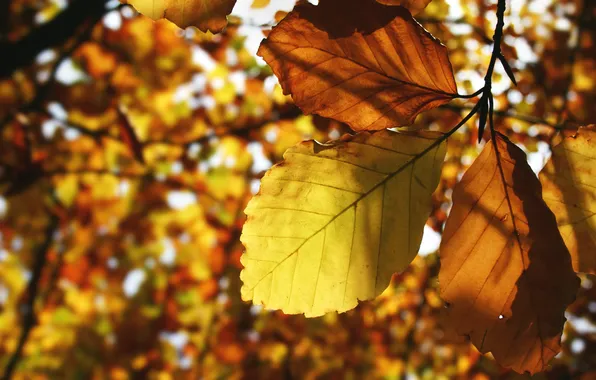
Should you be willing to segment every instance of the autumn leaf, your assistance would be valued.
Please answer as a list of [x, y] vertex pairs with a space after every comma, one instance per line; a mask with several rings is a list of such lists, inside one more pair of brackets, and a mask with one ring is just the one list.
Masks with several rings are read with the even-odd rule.
[[143, 151], [143, 147], [141, 143], [138, 139], [137, 135], [127, 116], [122, 109], [118, 109], [118, 123], [120, 134], [122, 140], [130, 150], [134, 156], [137, 161], [143, 164], [145, 163], [144, 158]]
[[441, 295], [448, 305], [446, 313], [450, 328], [462, 335], [468, 336], [476, 347], [483, 353], [491, 351], [499, 364], [517, 371], [534, 373], [545, 369], [548, 363], [559, 351], [565, 309], [574, 299], [579, 282], [573, 271], [567, 250], [557, 229], [554, 216], [541, 197], [540, 183], [529, 167], [524, 153], [499, 133], [496, 140], [497, 152], [490, 141], [454, 190], [452, 211], [446, 223], [440, 250], [441, 267], [439, 277]]
[[596, 274], [596, 154], [593, 147], [596, 142], [596, 127], [592, 125], [580, 129], [575, 136], [566, 138], [552, 149], [552, 157], [540, 174], [540, 180], [543, 186], [543, 196], [547, 204], [556, 216], [560, 232], [570, 252], [573, 265], [575, 271]]
[[142, 14], [155, 20], [165, 18], [171, 21], [181, 28], [185, 28], [189, 26], [194, 26], [205, 32], [210, 31], [214, 33], [221, 32], [225, 27], [227, 23], [226, 17], [232, 10], [235, 4], [236, 0], [121, 0], [122, 3], [126, 3], [132, 5]]
[[432, 0], [377, 0], [380, 4], [395, 6], [401, 6], [407, 8], [412, 14], [416, 14], [423, 10]]
[[307, 114], [314, 113], [347, 123], [354, 130], [375, 130], [411, 124], [419, 113], [431, 109], [448, 102], [458, 94], [446, 48], [415, 21], [405, 8], [380, 5], [373, 0], [324, 1], [317, 7], [307, 3], [299, 5], [276, 27], [262, 43], [258, 53], [269, 64], [280, 81], [285, 94], [291, 94], [296, 104]]
[[441, 166], [445, 155], [445, 145], [436, 140], [438, 133], [405, 134], [388, 131], [366, 133], [347, 135], [338, 142], [322, 145], [311, 140], [301, 143], [286, 151], [283, 162], [270, 169], [262, 180], [260, 192], [249, 203], [245, 211], [248, 216], [240, 238], [247, 250], [240, 259], [245, 268], [241, 274], [243, 299], [263, 304], [270, 309], [280, 309], [289, 314], [304, 313], [311, 318], [332, 311], [344, 312], [355, 307], [358, 300], [372, 299], [386, 289], [393, 273], [404, 270], [414, 258], [419, 248], [424, 226], [430, 212], [430, 196], [438, 184]]

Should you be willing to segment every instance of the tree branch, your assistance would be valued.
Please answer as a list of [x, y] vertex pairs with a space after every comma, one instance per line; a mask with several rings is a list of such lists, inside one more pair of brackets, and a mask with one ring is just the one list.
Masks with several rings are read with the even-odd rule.
[[31, 331], [37, 323], [35, 311], [35, 302], [39, 289], [39, 283], [41, 278], [42, 272], [47, 260], [47, 254], [52, 244], [54, 233], [58, 226], [58, 217], [50, 212], [50, 220], [46, 228], [44, 241], [34, 251], [34, 261], [32, 271], [32, 275], [26, 290], [26, 302], [22, 309], [22, 328], [16, 349], [10, 358], [1, 380], [10, 380], [22, 356], [23, 350]]
[[105, 12], [105, 6], [106, 0], [78, 0], [73, 2], [62, 12], [50, 21], [33, 30], [24, 37], [15, 42], [6, 41], [0, 43], [0, 56], [2, 56], [2, 60], [0, 60], [0, 79], [11, 76], [18, 68], [29, 65], [40, 52], [53, 46], [57, 46], [62, 44], [73, 35], [80, 26], [88, 22], [95, 23]]

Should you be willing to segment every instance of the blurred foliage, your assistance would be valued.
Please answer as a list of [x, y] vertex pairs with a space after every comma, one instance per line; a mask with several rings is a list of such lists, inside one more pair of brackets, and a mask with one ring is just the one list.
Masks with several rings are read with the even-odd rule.
[[[303, 116], [281, 90], [269, 68], [255, 56], [250, 41], [276, 22], [292, 4], [256, 1], [254, 11], [271, 16], [263, 26], [246, 17], [233, 16], [223, 34], [215, 35], [190, 28], [181, 31], [165, 20], [155, 22], [111, 1], [102, 22], [39, 54], [35, 62], [0, 81], [0, 247], [0, 374], [21, 339], [29, 279], [37, 280], [38, 289], [34, 304], [36, 318], [16, 370], [14, 379], [330, 379], [467, 378], [476, 379], [524, 377], [504, 370], [464, 341], [455, 342], [441, 330], [441, 304], [437, 288], [438, 258], [433, 254], [417, 258], [407, 271], [394, 277], [391, 286], [376, 300], [363, 303], [353, 311], [311, 319], [263, 310], [240, 301], [239, 258], [243, 248], [238, 240], [247, 200], [258, 190], [259, 178], [271, 164], [280, 161], [285, 149], [304, 139], [330, 140], [348, 131], [344, 125], [318, 117]], [[571, 129], [596, 120], [594, 70], [596, 63], [595, 4], [590, 0], [533, 0], [509, 3], [503, 50], [514, 71], [519, 85], [513, 88], [500, 64], [493, 84], [499, 129], [528, 152], [531, 163], [540, 169], [558, 127]], [[434, 0], [417, 19], [447, 46], [461, 93], [471, 93], [480, 88], [491, 51], [490, 40], [495, 21], [495, 2], [471, 0]], [[554, 362], [551, 370], [536, 378], [596, 377], [596, 278], [585, 276], [579, 297], [569, 310], [562, 354]], [[441, 183], [433, 198], [433, 213], [427, 225], [440, 232], [450, 207], [452, 187], [477, 154], [475, 119], [451, 138]], [[59, 14], [68, 3], [54, 0], [13, 0], [1, 38], [13, 42]], [[419, 116], [412, 128], [424, 126], [444, 132], [456, 124], [470, 104], [457, 102]]]

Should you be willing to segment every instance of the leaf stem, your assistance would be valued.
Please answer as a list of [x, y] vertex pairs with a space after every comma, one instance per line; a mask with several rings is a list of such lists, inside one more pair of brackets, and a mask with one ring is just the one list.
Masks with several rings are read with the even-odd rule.
[[460, 94], [456, 97], [461, 98], [472, 98], [476, 97], [480, 95], [484, 92], [484, 87], [471, 94], [466, 95], [462, 95]]

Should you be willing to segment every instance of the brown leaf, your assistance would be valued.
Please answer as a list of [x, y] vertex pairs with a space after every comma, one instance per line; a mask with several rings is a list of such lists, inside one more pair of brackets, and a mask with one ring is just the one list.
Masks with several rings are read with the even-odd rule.
[[155, 20], [163, 18], [168, 19], [181, 28], [185, 28], [189, 26], [194, 26], [205, 32], [210, 31], [214, 33], [221, 32], [227, 24], [226, 16], [231, 12], [237, 0], [121, 0], [122, 3], [127, 3], [133, 6], [141, 13]]
[[280, 81], [285, 94], [291, 94], [296, 104], [307, 114], [314, 113], [347, 123], [353, 130], [375, 130], [411, 124], [417, 114], [448, 102], [458, 94], [446, 48], [436, 39], [416, 22], [405, 8], [380, 5], [373, 0], [328, 0], [315, 7], [310, 4], [300, 4], [276, 27], [262, 43], [258, 53], [269, 64]]
[[118, 123], [120, 134], [122, 140], [134, 155], [135, 159], [141, 163], [145, 164], [143, 153], [143, 147], [136, 134], [128, 118], [122, 110], [119, 110], [119, 123]]
[[446, 224], [440, 249], [441, 267], [439, 275], [441, 295], [448, 304], [447, 317], [449, 324], [458, 334], [468, 336], [476, 347], [483, 353], [491, 351], [499, 364], [517, 371], [534, 373], [545, 369], [548, 363], [559, 351], [565, 309], [574, 299], [579, 282], [573, 271], [568, 252], [557, 229], [555, 218], [541, 197], [541, 185], [528, 165], [524, 153], [506, 138], [499, 134], [496, 139], [497, 153], [494, 148], [495, 142], [489, 142], [454, 190], [452, 210]]
[[596, 274], [596, 153], [594, 149], [596, 141], [596, 125], [581, 128], [576, 135], [565, 138], [562, 142], [553, 148], [551, 158], [540, 174], [540, 180], [543, 186], [543, 196], [547, 204], [555, 214], [560, 232], [570, 252], [573, 265], [575, 271]]
[[423, 10], [432, 0], [376, 0], [381, 4], [393, 6], [401, 6], [407, 8], [412, 14], [416, 14]]

